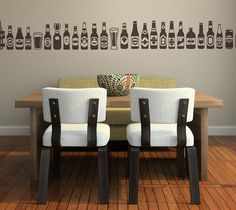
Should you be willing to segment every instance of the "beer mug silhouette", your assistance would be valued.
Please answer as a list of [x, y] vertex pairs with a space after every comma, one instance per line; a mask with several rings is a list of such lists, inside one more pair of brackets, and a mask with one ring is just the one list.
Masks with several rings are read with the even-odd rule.
[[43, 34], [40, 32], [35, 32], [33, 33], [34, 45], [34, 49], [39, 50], [43, 49], [42, 48], [42, 46]]
[[59, 23], [54, 23], [55, 35], [54, 33], [53, 40], [53, 48], [57, 50], [60, 49], [61, 49], [61, 37], [60, 32], [61, 24]]
[[117, 50], [118, 48], [117, 42], [119, 29], [114, 27], [109, 29], [111, 41], [111, 45], [110, 49], [113, 50]]

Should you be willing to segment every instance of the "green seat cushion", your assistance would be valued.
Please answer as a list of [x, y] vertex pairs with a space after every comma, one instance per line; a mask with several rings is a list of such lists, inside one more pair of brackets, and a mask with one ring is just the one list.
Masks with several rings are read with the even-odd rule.
[[60, 78], [58, 81], [58, 87], [61, 88], [81, 88], [94, 87], [98, 87], [98, 85], [96, 77], [83, 77], [79, 78], [77, 77], [72, 77], [70, 78]]
[[140, 80], [138, 85], [139, 87], [156, 88], [175, 88], [176, 86], [176, 80], [173, 78], [165, 78], [151, 77], [147, 78], [149, 77], [140, 77]]
[[106, 115], [106, 120], [105, 122], [110, 125], [129, 125], [127, 124], [131, 123], [131, 115], [130, 108], [107, 108]]
[[118, 125], [114, 126], [110, 125], [110, 140], [116, 140], [120, 141], [123, 140], [127, 140], [126, 133], [126, 125], [124, 126], [116, 126]]
[[[58, 81], [58, 87], [63, 88], [81, 88], [94, 87], [98, 87], [98, 85], [96, 77], [70, 77], [66, 78], [60, 78]], [[139, 87], [158, 88], [171, 88], [176, 87], [176, 82], [174, 78], [168, 78], [150, 77], [140, 77], [140, 80], [138, 85]]]

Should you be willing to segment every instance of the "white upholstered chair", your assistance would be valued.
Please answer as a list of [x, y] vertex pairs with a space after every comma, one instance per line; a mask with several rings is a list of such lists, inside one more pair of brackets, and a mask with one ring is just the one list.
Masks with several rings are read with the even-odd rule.
[[97, 148], [98, 152], [99, 184], [100, 203], [108, 203], [109, 186], [108, 185], [108, 161], [107, 146], [110, 136], [110, 126], [101, 122], [105, 120], [106, 116], [106, 105], [107, 93], [106, 89], [100, 88], [68, 89], [64, 88], [42, 88], [43, 100], [43, 116], [45, 121], [51, 123], [50, 125], [43, 134], [41, 152], [39, 177], [38, 196], [38, 203], [45, 203], [47, 199], [48, 180], [50, 157], [52, 153], [53, 163], [54, 175], [59, 176], [60, 156], [60, 150], [66, 147], [84, 147]]
[[196, 204], [200, 204], [200, 199], [197, 162], [196, 150], [194, 146], [194, 137], [192, 132], [186, 124], [193, 119], [194, 104], [195, 94], [195, 90], [191, 88], [176, 88], [160, 89], [138, 88], [133, 88], [130, 93], [131, 97], [131, 119], [135, 122], [127, 126], [127, 137], [129, 144], [129, 203], [137, 203], [138, 193], [139, 154], [140, 148], [165, 147], [176, 147], [177, 159], [177, 174], [181, 177], [185, 177], [185, 156], [187, 159], [189, 171], [190, 185], [191, 203]]

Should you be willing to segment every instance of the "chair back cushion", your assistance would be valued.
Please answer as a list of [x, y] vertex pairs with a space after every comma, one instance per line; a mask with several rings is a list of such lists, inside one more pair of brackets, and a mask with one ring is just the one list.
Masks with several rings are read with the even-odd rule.
[[50, 108], [49, 103], [50, 98], [58, 98], [60, 118], [61, 123], [87, 123], [88, 119], [89, 99], [94, 98], [98, 98], [99, 100], [97, 121], [100, 122], [104, 121], [106, 117], [106, 107], [107, 93], [106, 89], [102, 88], [84, 88], [80, 89], [64, 88], [56, 88], [48, 87], [42, 89], [43, 99], [43, 111], [44, 121], [51, 122]]
[[131, 120], [135, 122], [141, 122], [140, 118], [139, 99], [142, 98], [146, 98], [149, 100], [149, 104], [150, 122], [153, 123], [177, 123], [178, 116], [179, 102], [181, 98], [189, 98], [189, 103], [187, 117], [187, 122], [192, 121], [193, 117], [194, 104], [195, 96], [195, 90], [192, 88], [168, 88], [164, 89], [152, 88], [134, 88], [130, 90], [131, 100]]

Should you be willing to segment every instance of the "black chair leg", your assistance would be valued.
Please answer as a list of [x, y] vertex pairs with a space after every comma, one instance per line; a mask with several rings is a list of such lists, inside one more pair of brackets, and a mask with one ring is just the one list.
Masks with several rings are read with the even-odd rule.
[[177, 176], [183, 178], [184, 180], [186, 173], [185, 158], [185, 148], [183, 147], [184, 148], [180, 147], [178, 147], [176, 148], [177, 162]]
[[102, 204], [108, 204], [109, 202], [109, 185], [108, 168], [108, 153], [107, 146], [103, 147], [99, 147], [98, 150], [98, 161], [99, 179], [99, 184], [100, 202]]
[[191, 203], [194, 204], [200, 204], [200, 194], [199, 185], [198, 172], [197, 157], [196, 148], [194, 147], [189, 147], [187, 148], [188, 158], [189, 176], [190, 182], [190, 187]]
[[129, 178], [130, 162], [130, 150], [131, 146], [128, 146], [128, 150], [127, 154], [128, 156], [127, 161], [127, 165], [126, 176]]
[[40, 166], [39, 175], [38, 192], [38, 197], [37, 202], [38, 204], [42, 204], [46, 203], [47, 199], [48, 183], [49, 170], [50, 156], [51, 149], [49, 148], [43, 148], [41, 149]]
[[60, 173], [60, 168], [61, 156], [60, 152], [61, 153], [60, 149], [56, 148], [54, 148], [53, 151], [53, 177], [59, 177]]
[[108, 166], [108, 175], [110, 179], [111, 176], [111, 165], [110, 152], [111, 154], [109, 143], [107, 146], [107, 152]]
[[185, 172], [187, 177], [189, 177], [188, 163], [188, 156], [187, 147], [185, 150], [185, 156], [186, 154], [185, 161]]
[[129, 153], [129, 203], [132, 204], [137, 204], [138, 196], [138, 184], [139, 166], [139, 153], [140, 149], [138, 147], [134, 147], [130, 146], [129, 151], [130, 155]]

